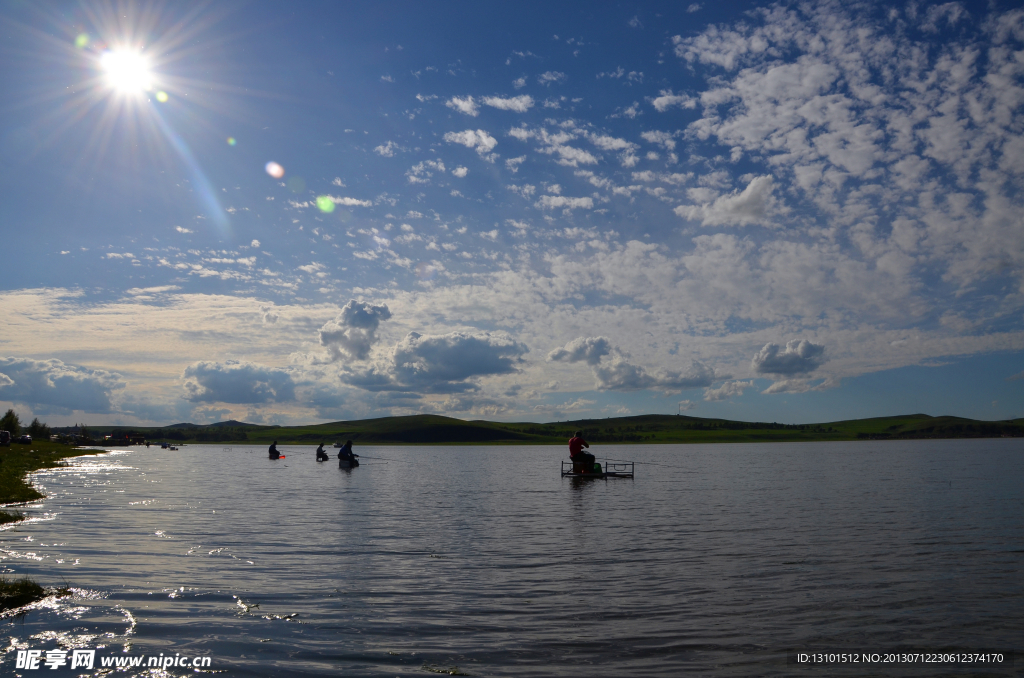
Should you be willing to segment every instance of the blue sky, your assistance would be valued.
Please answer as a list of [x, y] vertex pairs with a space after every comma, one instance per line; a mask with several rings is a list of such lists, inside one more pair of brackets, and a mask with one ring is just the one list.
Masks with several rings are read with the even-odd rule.
[[462, 3], [119, 4], [9, 3], [2, 9], [0, 217], [6, 256], [0, 275], [0, 405], [48, 421], [141, 424], [235, 420], [286, 424], [426, 412], [469, 418], [539, 421], [661, 412], [798, 423], [917, 412], [997, 419], [1024, 416], [1024, 230], [1021, 189], [1024, 178], [1024, 12], [1009, 3], [793, 3], [496, 4]]

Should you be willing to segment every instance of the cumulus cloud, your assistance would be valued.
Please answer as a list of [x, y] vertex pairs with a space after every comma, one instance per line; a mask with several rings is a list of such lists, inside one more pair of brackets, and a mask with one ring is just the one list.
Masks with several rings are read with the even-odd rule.
[[330, 361], [336, 361], [346, 358], [353, 360], [365, 360], [369, 355], [371, 349], [377, 340], [376, 333], [380, 323], [391, 318], [391, 312], [386, 304], [375, 305], [350, 299], [335, 319], [323, 325], [318, 332], [320, 346], [327, 348]]
[[714, 402], [726, 400], [734, 396], [741, 396], [746, 388], [754, 388], [754, 383], [751, 379], [750, 381], [736, 381], [726, 382], [716, 389], [708, 388], [704, 390], [704, 400]]
[[706, 202], [700, 205], [678, 205], [674, 210], [677, 215], [692, 221], [699, 221], [704, 226], [739, 226], [770, 223], [771, 214], [780, 209], [773, 195], [774, 182], [771, 175], [754, 177], [743, 191], [721, 196], [711, 202]]
[[422, 161], [411, 167], [406, 173], [407, 178], [410, 183], [417, 184], [424, 184], [428, 183], [434, 172], [445, 172], [446, 168], [442, 160], [439, 159], [435, 160], [428, 160]]
[[569, 210], [580, 208], [585, 209], [593, 209], [593, 199], [589, 197], [575, 197], [544, 195], [535, 204], [536, 207], [544, 209], [552, 209], [563, 208]]
[[644, 367], [630, 362], [626, 354], [604, 337], [580, 337], [550, 352], [546, 360], [570, 363], [585, 362], [591, 367], [596, 380], [596, 387], [601, 390], [631, 391], [649, 389], [671, 392], [710, 386], [716, 379], [715, 370], [694, 359], [686, 372], [661, 370], [654, 374], [649, 373]]
[[590, 140], [594, 145], [603, 150], [612, 151], [619, 151], [636, 149], [637, 145], [624, 139], [603, 135], [595, 135], [590, 136]]
[[379, 145], [374, 148], [374, 152], [384, 157], [393, 157], [396, 151], [401, 149], [394, 141], [387, 141], [386, 144]]
[[468, 168], [463, 166], [459, 166], [454, 169], [451, 173], [455, 176], [459, 178], [463, 178], [467, 176], [468, 172]]
[[816, 344], [806, 340], [790, 340], [783, 349], [776, 343], [767, 343], [753, 358], [751, 364], [752, 369], [759, 374], [795, 375], [813, 371], [825, 361], [824, 346]]
[[506, 167], [513, 173], [517, 173], [519, 168], [520, 164], [526, 160], [526, 156], [518, 156], [520, 157], [510, 158], [505, 161]]
[[[688, 125], [686, 137], [695, 141], [714, 141], [729, 158], [757, 157], [786, 188], [785, 199], [802, 200], [815, 221], [831, 230], [850, 230], [852, 243], [865, 257], [893, 270], [895, 261], [909, 255], [922, 265], [914, 272], [907, 258], [902, 265], [908, 275], [936, 276], [971, 291], [983, 280], [1013, 277], [1018, 287], [1024, 277], [1024, 230], [1020, 207], [1020, 130], [1011, 112], [1020, 106], [1024, 67], [1017, 56], [1022, 48], [1024, 12], [991, 10], [978, 22], [958, 3], [910, 4], [879, 15], [866, 7], [827, 3], [760, 10], [731, 25], [711, 26], [695, 36], [674, 38], [676, 55], [692, 64], [707, 64], [707, 89], [700, 95], [702, 118]], [[892, 30], [900, 24], [920, 30]]]
[[675, 135], [671, 133], [662, 131], [646, 131], [641, 133], [641, 137], [650, 143], [660, 145], [668, 151], [675, 150], [676, 144]]
[[467, 130], [460, 132], [449, 132], [444, 135], [444, 140], [449, 143], [455, 143], [463, 145], [468, 148], [476, 150], [479, 155], [486, 158], [488, 155], [498, 143], [496, 139], [483, 130]]
[[280, 316], [274, 309], [272, 306], [266, 305], [261, 305], [260, 310], [263, 324], [276, 324]]
[[542, 153], [559, 155], [558, 164], [572, 167], [576, 167], [580, 164], [595, 164], [599, 161], [594, 155], [582, 149], [577, 148], [565, 145], [554, 145], [540, 149]]
[[555, 349], [548, 354], [547, 360], [573, 363], [583, 361], [592, 366], [598, 364], [602, 357], [611, 354], [614, 348], [609, 339], [605, 337], [580, 337], [569, 342], [565, 346]]
[[99, 413], [106, 413], [112, 410], [110, 397], [113, 391], [123, 389], [126, 385], [120, 374], [68, 364], [58, 359], [39, 360], [8, 357], [0, 360], [0, 398], [29, 405], [38, 414], [58, 413], [69, 414], [74, 410]]
[[454, 109], [464, 114], [475, 118], [479, 113], [479, 109], [472, 96], [468, 96], [463, 98], [458, 97], [454, 97], [446, 102], [446, 106]]
[[341, 197], [330, 195], [324, 196], [330, 200], [335, 204], [346, 206], [356, 206], [371, 207], [373, 203], [368, 200], [361, 200], [350, 197]]
[[790, 379], [780, 380], [775, 382], [762, 392], [763, 394], [800, 393], [825, 390], [839, 386], [839, 380], [830, 378], [823, 380], [797, 379]]
[[495, 97], [484, 97], [482, 100], [485, 105], [503, 110], [508, 110], [522, 113], [533, 107], [535, 102], [531, 96], [527, 95], [521, 95], [514, 97], [507, 98]]
[[567, 78], [565, 73], [554, 71], [549, 71], [539, 75], [537, 79], [539, 84], [545, 85], [549, 85], [553, 83], [563, 83]]
[[692, 97], [680, 94], [674, 94], [671, 89], [668, 90], [661, 90], [660, 95], [652, 99], [651, 103], [658, 112], [664, 112], [672, 108], [677, 106], [684, 109], [693, 109], [697, 107], [698, 100]]
[[254, 404], [272, 402], [280, 403], [294, 400], [295, 385], [289, 372], [251, 362], [229, 360], [224, 362], [200, 361], [188, 366], [183, 372], [185, 399], [192, 402], [213, 402], [239, 404]]
[[665, 370], [660, 370], [653, 375], [643, 367], [632, 363], [623, 357], [615, 357], [607, 362], [595, 366], [593, 370], [597, 381], [596, 387], [600, 390], [632, 391], [646, 389], [652, 389], [668, 392], [673, 392], [710, 386], [716, 379], [715, 370], [699, 361], [693, 360], [688, 370], [684, 372]]
[[474, 334], [459, 332], [441, 335], [423, 335], [413, 332], [397, 343], [386, 360], [366, 370], [360, 371], [349, 370], [342, 377], [348, 384], [372, 391], [409, 391], [421, 393], [455, 393], [477, 389], [477, 385], [470, 380], [483, 376], [516, 373], [523, 356], [530, 349], [504, 332]]

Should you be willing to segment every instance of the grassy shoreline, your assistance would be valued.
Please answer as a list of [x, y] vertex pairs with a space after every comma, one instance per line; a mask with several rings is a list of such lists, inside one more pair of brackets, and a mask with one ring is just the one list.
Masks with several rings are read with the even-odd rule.
[[[64, 444], [41, 441], [26, 445], [14, 443], [9, 447], [0, 447], [0, 503], [4, 508], [0, 510], [0, 525], [24, 520], [25, 516], [19, 511], [6, 510], [10, 504], [21, 504], [43, 498], [42, 494], [28, 482], [27, 474], [41, 469], [59, 466], [66, 458], [100, 453], [102, 450], [77, 449]], [[70, 590], [67, 585], [45, 588], [26, 578], [12, 580], [0, 575], [0, 613], [27, 605], [51, 595], [70, 595]]]

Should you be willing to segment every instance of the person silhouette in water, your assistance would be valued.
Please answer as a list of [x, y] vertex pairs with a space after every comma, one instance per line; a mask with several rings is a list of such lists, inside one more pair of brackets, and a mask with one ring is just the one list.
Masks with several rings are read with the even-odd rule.
[[329, 456], [324, 449], [324, 444], [321, 442], [316, 451], [316, 461], [319, 462], [327, 461], [329, 458]]
[[570, 457], [574, 464], [578, 466], [583, 473], [592, 473], [594, 469], [595, 455], [581, 451], [584, 447], [589, 448], [589, 444], [583, 439], [581, 431], [576, 431], [573, 437], [569, 442]]
[[339, 450], [338, 457], [340, 466], [357, 466], [358, 462], [357, 459], [359, 455], [354, 454], [352, 451], [352, 440], [347, 440], [343, 447]]
[[277, 448], [277, 441], [274, 441], [270, 446], [268, 451], [270, 459], [279, 459], [281, 455]]

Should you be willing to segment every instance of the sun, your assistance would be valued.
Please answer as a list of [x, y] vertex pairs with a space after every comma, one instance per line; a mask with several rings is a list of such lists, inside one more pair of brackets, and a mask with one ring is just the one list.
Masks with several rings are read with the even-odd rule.
[[116, 49], [102, 53], [100, 61], [105, 72], [108, 84], [115, 90], [123, 94], [136, 95], [140, 94], [151, 89], [153, 84], [153, 76], [148, 58], [136, 50]]

